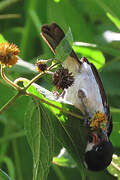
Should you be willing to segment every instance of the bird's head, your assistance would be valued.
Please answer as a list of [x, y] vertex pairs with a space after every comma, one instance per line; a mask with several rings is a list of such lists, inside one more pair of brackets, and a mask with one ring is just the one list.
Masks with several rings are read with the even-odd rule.
[[113, 148], [112, 144], [108, 138], [106, 133], [105, 132], [101, 130], [100, 132], [96, 132], [92, 133], [92, 135], [89, 140], [86, 148], [85, 157], [85, 164], [89, 170], [94, 171], [99, 171], [103, 170], [111, 163], [112, 159], [113, 152]]

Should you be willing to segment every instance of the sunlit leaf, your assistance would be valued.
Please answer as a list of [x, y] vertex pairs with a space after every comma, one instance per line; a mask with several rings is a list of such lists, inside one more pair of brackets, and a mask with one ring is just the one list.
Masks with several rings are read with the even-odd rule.
[[6, 41], [2, 34], [0, 34], [0, 43], [2, 43], [6, 42]]
[[120, 30], [120, 19], [119, 19], [111, 14], [112, 13], [107, 12], [107, 15], [110, 20], [114, 23], [116, 27]]
[[112, 174], [114, 176], [119, 180], [120, 180], [120, 157], [115, 154], [114, 153], [112, 160], [112, 162], [108, 168], [107, 168], [111, 175]]
[[70, 155], [65, 148], [62, 148], [58, 156], [53, 158], [53, 163], [60, 166], [65, 167], [73, 168], [77, 166], [77, 165], [73, 159]]
[[[85, 171], [84, 164], [84, 154], [87, 141], [87, 136], [88, 130], [84, 125], [84, 121], [80, 119], [73, 117], [64, 113], [61, 112], [59, 108], [60, 107], [64, 108], [72, 112], [79, 114], [81, 114], [81, 112], [72, 106], [68, 104], [62, 103], [58, 101], [58, 102], [48, 99], [45, 98], [45, 94], [42, 91], [43, 91], [44, 90], [40, 87], [36, 89], [36, 85], [34, 83], [28, 90], [29, 92], [45, 100], [49, 103], [49, 102], [59, 107], [58, 108], [58, 109], [48, 104], [43, 102], [42, 106], [47, 110], [45, 110], [46, 116], [50, 117], [49, 122], [50, 120], [53, 124], [54, 133], [52, 133], [61, 145], [66, 148], [77, 164], [81, 172], [81, 176], [84, 176]], [[40, 92], [39, 88], [43, 90], [41, 91], [44, 95], [44, 96], [39, 93]], [[48, 91], [46, 91], [46, 97], [48, 97]], [[33, 128], [33, 132], [35, 133], [35, 128]], [[39, 114], [40, 114], [40, 109], [38, 114], [37, 112], [36, 115]], [[33, 119], [31, 118], [31, 121], [36, 121]], [[36, 126], [37, 129], [40, 126]], [[28, 121], [29, 120], [26, 120], [26, 124]], [[29, 126], [28, 129], [31, 129]], [[30, 114], [30, 113], [31, 112], [27, 113]], [[42, 120], [42, 115], [41, 118]]]
[[88, 47], [78, 46], [74, 45], [73, 48], [75, 52], [79, 55], [81, 56], [79, 57], [86, 56], [87, 57], [89, 61], [93, 63], [96, 67], [98, 69], [102, 67], [105, 63], [105, 59], [103, 53], [99, 50], [92, 48]]

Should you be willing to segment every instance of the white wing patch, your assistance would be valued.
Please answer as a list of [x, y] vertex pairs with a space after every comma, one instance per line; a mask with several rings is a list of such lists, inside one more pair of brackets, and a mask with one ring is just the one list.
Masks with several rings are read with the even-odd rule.
[[[94, 75], [90, 66], [90, 65], [85, 62], [80, 66], [80, 70], [76, 73], [74, 84], [70, 87], [68, 89], [65, 96], [65, 99], [81, 110], [84, 114], [85, 113], [85, 109], [86, 107], [86, 111], [90, 114], [88, 115], [93, 116], [96, 111], [104, 112], [104, 109], [100, 93], [98, 85], [95, 79]], [[83, 91], [86, 97], [80, 97], [79, 92], [79, 91]], [[84, 107], [83, 105], [84, 102]]]

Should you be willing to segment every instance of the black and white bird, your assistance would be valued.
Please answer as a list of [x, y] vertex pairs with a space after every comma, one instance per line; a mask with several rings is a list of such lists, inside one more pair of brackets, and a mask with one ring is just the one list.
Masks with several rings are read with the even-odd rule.
[[[103, 85], [99, 75], [94, 65], [91, 63], [84, 57], [79, 60], [79, 59], [73, 50], [72, 50], [70, 54], [63, 63], [63, 67], [68, 69], [74, 76], [74, 81], [73, 85], [69, 87], [66, 91], [64, 98], [71, 103], [76, 107], [81, 110], [86, 117], [88, 124], [90, 123], [94, 116], [98, 113], [99, 118], [104, 118], [107, 120], [105, 126], [105, 128], [100, 127], [97, 131], [91, 131], [88, 141], [86, 145], [85, 156], [85, 163], [88, 169], [94, 171], [98, 171], [103, 170], [111, 163], [112, 159], [113, 152], [113, 148], [112, 144], [109, 139], [112, 129], [112, 119], [110, 114], [109, 105], [107, 99], [107, 98]], [[64, 37], [65, 37], [65, 35], [62, 29], [55, 23], [48, 25], [43, 25], [41, 30], [41, 34], [43, 38], [49, 46], [55, 55], [56, 53], [56, 48]]]

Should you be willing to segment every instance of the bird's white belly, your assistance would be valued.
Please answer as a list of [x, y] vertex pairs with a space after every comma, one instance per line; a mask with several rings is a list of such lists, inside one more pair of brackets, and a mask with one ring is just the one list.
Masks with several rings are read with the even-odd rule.
[[101, 97], [98, 85], [96, 81], [92, 71], [90, 65], [85, 62], [84, 62], [81, 67], [80, 72], [75, 76], [75, 80], [73, 85], [70, 87], [68, 89], [65, 96], [65, 100], [69, 101], [71, 103], [78, 108], [84, 113], [85, 113], [85, 108], [84, 110], [83, 104], [80, 97], [78, 95], [79, 90], [82, 90], [85, 94], [84, 103], [86, 110], [89, 114], [91, 117], [97, 111], [104, 112], [104, 108], [103, 106]]

